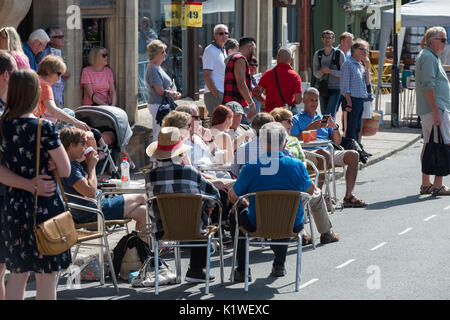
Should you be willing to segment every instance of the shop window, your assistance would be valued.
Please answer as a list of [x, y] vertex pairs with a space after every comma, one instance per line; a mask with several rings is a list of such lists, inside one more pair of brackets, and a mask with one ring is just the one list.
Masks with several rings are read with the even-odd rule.
[[173, 79], [178, 91], [183, 92], [183, 49], [186, 41], [183, 36], [184, 30], [179, 26], [171, 26], [170, 21], [166, 21], [165, 16], [164, 6], [173, 3], [182, 3], [182, 1], [173, 1], [163, 0], [159, 1], [151, 0], [139, 0], [138, 44], [138, 104], [145, 104], [148, 100], [148, 93], [145, 78], [147, 68], [149, 61], [146, 51], [146, 47], [152, 40], [159, 39], [167, 45], [167, 55], [165, 60], [161, 65], [165, 72]]
[[156, 0], [139, 0], [139, 21], [138, 44], [139, 57], [138, 60], [138, 104], [145, 104], [148, 100], [148, 93], [145, 78], [147, 67], [149, 61], [146, 52], [146, 46], [151, 40], [158, 39], [164, 42], [168, 46], [166, 59], [161, 66], [165, 71], [174, 81], [177, 87], [177, 90], [184, 94], [187, 86], [185, 81], [193, 81], [193, 75], [185, 75], [183, 82], [183, 73], [186, 67], [188, 44], [192, 49], [194, 45], [199, 47], [199, 64], [200, 68], [199, 72], [200, 90], [204, 87], [202, 64], [201, 56], [206, 46], [210, 44], [213, 39], [213, 29], [216, 24], [222, 23], [228, 26], [230, 33], [230, 37], [240, 38], [240, 25], [235, 22], [240, 19], [237, 15], [236, 11], [242, 7], [242, 0], [228, 1], [219, 0], [197, 1], [195, 2], [203, 2], [203, 26], [198, 29], [198, 43], [188, 43], [186, 28], [179, 26], [170, 26], [170, 22], [166, 21], [166, 17], [164, 9], [165, 5], [180, 3], [182, 7], [185, 1]]
[[[234, 38], [238, 40], [241, 36], [239, 18], [236, 11], [239, 11], [242, 6], [242, 0], [236, 1], [209, 0], [204, 3], [203, 14], [203, 26], [199, 30], [199, 44], [200, 53], [202, 54], [205, 48], [214, 40], [213, 31], [216, 24], [223, 24], [227, 26], [229, 31], [229, 38]], [[205, 85], [203, 77], [203, 72], [201, 56], [200, 57], [200, 73], [199, 78], [200, 84], [199, 88], [203, 89]]]
[[83, 19], [83, 67], [88, 66], [88, 56], [91, 48], [98, 46], [105, 47], [105, 19], [96, 18], [94, 19]]

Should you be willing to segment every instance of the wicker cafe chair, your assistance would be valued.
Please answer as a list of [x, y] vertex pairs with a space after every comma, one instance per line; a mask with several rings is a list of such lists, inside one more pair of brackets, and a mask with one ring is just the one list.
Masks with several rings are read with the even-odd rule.
[[[107, 229], [107, 225], [102, 211], [98, 208], [93, 208], [69, 202], [69, 208], [78, 210], [94, 214], [97, 214], [98, 220], [97, 222], [82, 224], [76, 224], [75, 226], [77, 230], [78, 239], [73, 256], [73, 260], [74, 262], [81, 246], [91, 246], [100, 248], [99, 260], [100, 270], [100, 284], [104, 286], [105, 282], [104, 255], [104, 251], [106, 251], [108, 261], [111, 271], [112, 280], [117, 294], [119, 293], [119, 290], [113, 264], [108, 240], [107, 236], [111, 234]], [[97, 205], [97, 201], [93, 199], [87, 198], [81, 196], [65, 193], [68, 196], [82, 199], [86, 201], [89, 201]], [[98, 229], [95, 231], [84, 230], [85, 228]], [[116, 224], [122, 220], [118, 221], [112, 220]], [[91, 240], [95, 240], [99, 239], [98, 243]], [[122, 221], [130, 220], [128, 218]]]
[[[181, 283], [181, 260], [180, 247], [207, 247], [206, 276], [206, 294], [209, 294], [210, 257], [212, 236], [218, 231], [219, 235], [220, 268], [221, 270], [221, 282], [223, 285], [223, 248], [221, 222], [222, 210], [221, 202], [209, 196], [198, 194], [186, 194], [177, 193], [173, 194], [163, 194], [149, 198], [148, 204], [150, 205], [156, 200], [163, 226], [164, 234], [160, 240], [176, 242], [173, 244], [168, 244], [160, 245], [154, 234], [152, 234], [152, 242], [154, 245], [154, 252], [158, 252], [160, 247], [174, 247], [175, 260], [177, 276], [177, 283]], [[209, 200], [214, 202], [219, 208], [219, 221], [217, 226], [209, 226], [205, 234], [200, 233], [200, 223], [202, 208], [202, 200]], [[158, 295], [158, 268], [155, 268], [155, 294]], [[159, 266], [158, 256], [156, 253], [155, 258], [155, 266]], [[182, 242], [190, 242], [185, 244]]]
[[[298, 234], [294, 234], [292, 230], [300, 201], [302, 201], [302, 205], [305, 210], [311, 198], [309, 194], [303, 192], [282, 190], [270, 190], [246, 194], [238, 198], [233, 208], [235, 213], [235, 221], [238, 221], [238, 217], [237, 206], [243, 199], [251, 196], [255, 196], [256, 220], [256, 232], [250, 233], [242, 227], [236, 228], [234, 242], [234, 247], [231, 274], [231, 282], [234, 282], [234, 271], [236, 262], [236, 258], [238, 239], [246, 239], [245, 254], [245, 291], [248, 291], [249, 250], [249, 245], [259, 245], [263, 244], [278, 245], [282, 245], [297, 244], [296, 284], [295, 291], [299, 290], [301, 262], [302, 237]], [[249, 236], [270, 239], [294, 238], [286, 242], [249, 241]], [[239, 229], [245, 236], [239, 238]]]

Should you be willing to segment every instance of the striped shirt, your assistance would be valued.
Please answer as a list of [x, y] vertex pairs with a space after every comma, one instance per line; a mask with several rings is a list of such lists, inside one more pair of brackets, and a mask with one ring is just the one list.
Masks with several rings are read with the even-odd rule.
[[365, 69], [363, 65], [352, 57], [351, 57], [345, 61], [341, 68], [341, 94], [345, 96], [346, 93], [350, 93], [350, 96], [356, 98], [368, 98], [367, 87], [365, 77]]
[[[220, 196], [219, 192], [212, 183], [208, 181], [192, 166], [178, 164], [171, 161], [156, 161], [156, 167], [150, 170], [145, 176], [146, 186], [146, 190], [148, 198], [161, 194], [172, 193], [184, 193], [208, 195], [215, 198], [220, 201]], [[149, 208], [149, 214], [152, 218], [152, 233], [154, 234], [163, 232], [162, 223], [157, 205], [155, 200]], [[204, 230], [208, 224], [208, 215], [203, 209], [200, 230]], [[208, 204], [207, 207], [214, 207]]]
[[244, 59], [246, 66], [246, 73], [245, 82], [251, 96], [251, 91], [252, 85], [249, 65], [247, 59], [243, 55], [239, 53], [235, 53], [232, 57], [228, 62], [226, 66], [225, 73], [224, 87], [223, 104], [232, 101], [236, 101], [240, 103], [244, 107], [248, 106], [247, 102], [242, 96], [238, 88], [236, 79], [234, 73], [235, 64], [238, 59]]

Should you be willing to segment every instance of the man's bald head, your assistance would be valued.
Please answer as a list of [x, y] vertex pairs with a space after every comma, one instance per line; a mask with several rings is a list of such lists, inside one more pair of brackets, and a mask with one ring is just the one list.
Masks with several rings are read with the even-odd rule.
[[288, 64], [291, 63], [292, 59], [292, 54], [290, 50], [286, 48], [280, 48], [278, 52], [277, 58], [277, 62], [280, 63], [284, 63]]

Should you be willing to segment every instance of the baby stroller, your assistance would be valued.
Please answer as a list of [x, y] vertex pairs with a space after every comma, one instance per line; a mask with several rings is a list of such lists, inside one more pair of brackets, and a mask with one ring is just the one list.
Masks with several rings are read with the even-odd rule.
[[[132, 131], [128, 122], [128, 118], [126, 112], [118, 107], [110, 106], [82, 106], [75, 109], [75, 117], [79, 120], [84, 122], [90, 126], [97, 142], [97, 150], [105, 153], [105, 159], [99, 162], [97, 166], [97, 175], [103, 175], [109, 163], [111, 170], [111, 177], [119, 179], [120, 177], [119, 169], [116, 163], [120, 152], [126, 152], [126, 147], [132, 135]], [[114, 143], [111, 145], [106, 144], [101, 134], [107, 131], [111, 131], [114, 132], [116, 138]], [[127, 160], [131, 163], [131, 159]]]

